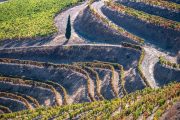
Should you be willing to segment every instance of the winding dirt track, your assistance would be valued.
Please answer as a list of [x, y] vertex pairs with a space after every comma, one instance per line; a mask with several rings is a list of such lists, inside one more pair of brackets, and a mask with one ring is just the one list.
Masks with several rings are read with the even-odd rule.
[[[178, 61], [176, 59], [176, 57], [173, 57], [169, 55], [164, 51], [159, 50], [151, 45], [144, 43], [146, 44], [142, 47], [145, 49], [145, 56], [144, 60], [142, 64], [142, 68], [145, 76], [150, 84], [152, 88], [156, 88], [159, 86], [156, 83], [155, 79], [154, 78], [154, 68], [155, 64], [159, 61], [158, 57], [160, 56], [164, 56], [165, 57], [169, 60], [174, 62]], [[93, 3], [92, 6], [98, 13], [100, 15], [103, 17], [104, 17], [113, 23], [113, 22], [106, 17], [101, 10], [101, 9], [104, 5], [104, 4], [103, 0], [102, 1], [98, 1]], [[117, 27], [119, 25], [117, 25], [114, 23]]]
[[[154, 77], [153, 73], [155, 64], [158, 62], [158, 57], [154, 55], [158, 55], [153, 53], [149, 53], [149, 49], [147, 49], [149, 48], [145, 49], [146, 54], [143, 62], [142, 68], [145, 76], [150, 84], [152, 88], [157, 88], [157, 87]], [[99, 2], [94, 2], [92, 5], [92, 6], [98, 13], [100, 15], [103, 17], [104, 17], [113, 23], [113, 22], [106, 17], [101, 10], [101, 9], [104, 5], [103, 1], [97, 1]], [[115, 23], [114, 24], [117, 26]]]
[[[74, 22], [78, 14], [87, 7], [87, 2], [86, 2], [82, 4], [71, 8], [63, 12], [56, 16], [54, 21], [56, 26], [58, 29], [58, 33], [56, 37], [48, 43], [44, 45], [47, 46], [53, 46], [67, 44], [79, 43], [83, 43], [86, 41], [84, 40], [80, 37], [79, 36], [75, 31], [73, 26], [74, 24]], [[71, 32], [71, 37], [70, 41], [67, 41], [65, 37], [66, 28], [66, 24], [68, 19], [69, 14], [70, 15], [72, 27]]]
[[[51, 46], [66, 45], [79, 44], [84, 45], [89, 42], [88, 41], [80, 37], [74, 30], [74, 22], [78, 14], [82, 11], [87, 7], [87, 2], [82, 3], [84, 4], [78, 5], [62, 12], [58, 15], [56, 16], [54, 21], [57, 28], [58, 28], [58, 32], [55, 36], [54, 39], [49, 40], [44, 43], [41, 43], [39, 44], [40, 41], [37, 42], [37, 44], [29, 45], [24, 44], [20, 45], [21, 41], [20, 40], [19, 46], [13, 44], [17, 44], [16, 42], [12, 43], [12, 45], [8, 48], [15, 48], [19, 47], [28, 48], [34, 46]], [[157, 88], [158, 86], [154, 78], [154, 72], [153, 74], [155, 64], [158, 62], [158, 57], [160, 56], [164, 56], [171, 60], [176, 61], [176, 58], [170, 56], [164, 52], [161, 52], [155, 48], [154, 48], [149, 45], [145, 45], [144, 48], [146, 53], [145, 58], [142, 65], [142, 68], [145, 76], [148, 80], [152, 88]], [[67, 19], [70, 14], [71, 18], [72, 30], [72, 35], [70, 41], [67, 41], [64, 35], [66, 27]], [[97, 1], [92, 4], [92, 7], [102, 16], [108, 19], [103, 13], [101, 10], [101, 9], [104, 5], [104, 4], [103, 0], [101, 1]], [[4, 45], [0, 45], [0, 49], [4, 49]], [[98, 44], [94, 44], [92, 45], [96, 45]], [[113, 23], [112, 20], [111, 22]], [[106, 45], [105, 43], [104, 46]]]
[[[29, 39], [21, 40], [8, 40], [0, 41], [0, 49], [11, 48], [17, 48], [21, 47], [26, 48], [30, 47], [45, 46], [55, 46], [69, 44], [76, 44], [87, 43], [87, 40], [82, 39], [84, 38], [79, 37], [79, 35], [74, 31], [74, 27], [73, 27], [75, 19], [76, 19], [77, 15], [87, 7], [87, 3], [89, 2], [84, 2], [84, 3], [70, 8], [64, 11], [63, 11], [57, 15], [54, 19], [55, 26], [57, 27], [58, 31], [58, 32], [51, 37], [49, 38], [45, 38], [41, 39], [37, 38], [36, 40]], [[68, 42], [67, 39], [65, 37], [65, 32], [68, 18], [69, 14], [71, 18], [71, 38]]]
[[144, 48], [145, 52], [145, 56], [144, 60], [142, 64], [143, 71], [146, 76], [146, 77], [149, 82], [151, 86], [151, 87], [156, 88], [157, 88], [158, 85], [157, 84], [155, 79], [154, 78], [154, 69], [156, 64], [159, 60], [158, 56], [159, 58], [159, 56], [163, 56], [167, 59], [171, 61], [176, 62], [176, 57], [171, 57], [173, 56], [168, 55], [168, 53], [166, 53], [156, 49], [156, 48], [150, 46], [146, 46], [145, 44]]

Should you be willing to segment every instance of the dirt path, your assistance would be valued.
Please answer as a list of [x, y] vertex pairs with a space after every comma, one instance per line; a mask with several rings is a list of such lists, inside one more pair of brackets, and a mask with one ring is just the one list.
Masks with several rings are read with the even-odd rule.
[[[56, 26], [58, 30], [59, 31], [52, 36], [53, 37], [39, 38], [34, 39], [36, 40], [31, 39], [17, 40], [16, 39], [10, 40], [6, 40], [0, 41], [0, 49], [9, 48], [29, 47], [44, 46], [53, 46], [69, 44], [77, 44], [86, 43], [85, 40], [78, 36], [74, 30], [74, 21], [79, 13], [80, 12], [87, 7], [87, 2], [85, 2], [79, 5], [75, 6], [63, 11], [57, 15], [54, 19], [55, 26]], [[69, 14], [71, 17], [71, 37], [69, 41], [66, 40], [65, 35], [66, 27]], [[0, 3], [1, 5], [1, 0]]]
[[[54, 39], [48, 40], [41, 40], [36, 42], [30, 43], [33, 41], [29, 42], [19, 41], [7, 42], [7, 45], [4, 45], [0, 44], [0, 49], [9, 48], [15, 48], [19, 47], [28, 48], [38, 46], [36, 47], [45, 46], [49, 46], [68, 45], [81, 45], [86, 45], [87, 41], [80, 37], [75, 31], [73, 25], [74, 25], [74, 21], [79, 13], [84, 10], [87, 6], [87, 2], [84, 2], [84, 3], [71, 8], [64, 11], [55, 17], [54, 22], [57, 28], [58, 28], [58, 32], [55, 36]], [[164, 56], [169, 60], [176, 62], [176, 58], [170, 56], [164, 52], [162, 52], [155, 48], [150, 45], [145, 45], [144, 47], [146, 55], [142, 65], [142, 68], [145, 76], [148, 80], [151, 85], [151, 87], [156, 88], [157, 86], [157, 85], [154, 78], [154, 67], [155, 65], [158, 61], [158, 57], [160, 56]], [[65, 37], [65, 33], [67, 21], [69, 14], [71, 17], [72, 33], [71, 38], [68, 42]], [[103, 13], [101, 10], [101, 9], [104, 5], [104, 4], [103, 0], [102, 0], [94, 2], [91, 6], [101, 15], [101, 16], [107, 19], [108, 19]], [[107, 44], [100, 44], [100, 46], [110, 46]], [[112, 23], [113, 23], [110, 19], [109, 21]], [[95, 46], [99, 44], [93, 44]], [[2, 1], [4, 0], [0, 0], [0, 2]], [[114, 24], [114, 25], [118, 26], [115, 24]]]
[[145, 56], [144, 60], [142, 64], [142, 68], [145, 75], [148, 81], [151, 85], [152, 88], [157, 88], [158, 84], [157, 86], [155, 79], [154, 78], [154, 69], [155, 65], [159, 60], [159, 56], [163, 56], [167, 59], [171, 61], [176, 62], [176, 57], [173, 57], [164, 52], [161, 51], [156, 49], [157, 48], [153, 48], [152, 46], [144, 46], [145, 52]]
[[[159, 86], [156, 83], [155, 79], [154, 78], [154, 67], [156, 63], [157, 63], [159, 59], [158, 58], [159, 56], [163, 56], [167, 58], [169, 60], [174, 62], [178, 61], [175, 59], [177, 59], [176, 57], [172, 57], [167, 53], [163, 51], [163, 52], [154, 47], [150, 45], [147, 45], [143, 46], [145, 50], [145, 55], [146, 53], [144, 60], [142, 64], [142, 68], [145, 76], [150, 84], [152, 88], [156, 88]], [[94, 2], [92, 5], [92, 6], [99, 14], [100, 15], [105, 18], [109, 20], [112, 24], [113, 22], [106, 17], [101, 10], [101, 9], [104, 5], [104, 4], [103, 0], [100, 1]], [[114, 24], [117, 26], [115, 23]]]
[[101, 0], [96, 2], [95, 2], [90, 6], [94, 9], [95, 9], [98, 14], [102, 17], [108, 20], [109, 22], [110, 20], [110, 23], [114, 26], [118, 27], [118, 25], [117, 25], [112, 21], [109, 19], [108, 18], [106, 15], [105, 16], [101, 9], [105, 4], [104, 3], [105, 0]]
[[[74, 22], [77, 16], [81, 11], [87, 7], [87, 2], [86, 2], [82, 4], [71, 8], [63, 12], [56, 16], [54, 20], [55, 24], [55, 25], [58, 29], [58, 33], [56, 37], [48, 43], [44, 45], [47, 46], [53, 46], [60, 45], [64, 44], [83, 43], [86, 41], [84, 40], [80, 37], [78, 35], [75, 31], [74, 28]], [[66, 40], [65, 36], [66, 28], [68, 17], [70, 14], [71, 22], [71, 37], [69, 41]]]
[[152, 88], [157, 88], [157, 85], [154, 78], [154, 72], [153, 74], [154, 70], [154, 67], [155, 65], [158, 61], [158, 56], [155, 56], [157, 55], [153, 53], [155, 52], [150, 52], [152, 51], [148, 48], [144, 48], [145, 50], [145, 54], [144, 61], [142, 63], [142, 67], [144, 74], [146, 77]]
[[[98, 14], [107, 19], [108, 19], [103, 13], [101, 10], [101, 9], [104, 5], [104, 2], [100, 0], [100, 1], [95, 2], [90, 6], [93, 7], [95, 9], [97, 9], [95, 10], [99, 13]], [[110, 21], [110, 20], [109, 19], [109, 21]]]
[[[143, 65], [142, 66], [144, 74], [148, 80], [148, 81], [150, 84], [152, 88], [156, 88], [157, 86], [155, 80], [153, 76], [154, 67], [155, 63], [159, 62], [158, 61], [158, 57], [157, 57], [153, 55], [157, 55], [153, 53], [155, 52], [152, 53], [154, 54], [150, 53], [149, 52], [148, 46], [146, 50], [145, 48], [146, 53], [145, 58], [143, 62]], [[94, 2], [92, 5], [93, 8], [96, 9], [96, 10], [99, 14], [100, 15], [105, 18], [112, 22], [113, 24], [113, 22], [106, 17], [101, 10], [101, 9], [104, 5], [103, 1], [97, 1], [99, 2]]]

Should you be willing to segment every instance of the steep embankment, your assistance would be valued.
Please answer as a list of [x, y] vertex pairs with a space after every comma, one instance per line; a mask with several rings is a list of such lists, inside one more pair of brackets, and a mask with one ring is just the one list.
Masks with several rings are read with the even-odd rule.
[[[175, 61], [176, 59], [176, 58], [174, 54], [174, 50], [171, 50], [173, 57], [169, 55], [169, 53], [162, 49], [161, 48], [163, 48], [161, 45], [160, 50], [156, 45], [160, 44], [156, 41], [155, 40], [155, 44], [147, 40], [153, 39], [152, 36], [154, 37], [155, 35], [156, 39], [160, 39], [163, 40], [159, 37], [156, 36], [160, 34], [155, 33], [154, 29], [152, 26], [154, 25], [149, 23], [144, 23], [142, 26], [144, 27], [149, 24], [149, 27], [147, 27], [148, 31], [148, 32], [140, 32], [138, 33], [145, 34], [143, 35], [139, 35], [141, 34], [136, 34], [138, 31], [136, 21], [140, 20], [126, 14], [119, 12], [118, 12], [115, 10], [106, 6], [103, 2], [104, 1], [93, 2], [92, 7], [102, 16], [103, 16], [110, 21], [110, 22], [115, 24], [138, 36], [144, 38], [145, 42], [146, 45], [144, 46], [143, 47], [145, 51], [145, 57], [142, 63], [142, 67], [144, 74], [151, 85], [151, 86], [156, 88], [157, 87], [156, 82], [154, 76], [154, 69], [155, 65], [158, 61], [158, 57], [160, 56], [164, 56], [168, 58], [170, 60]], [[171, 45], [175, 46], [180, 43], [177, 42], [179, 41], [176, 41], [178, 34], [176, 35], [172, 35], [170, 31], [170, 35], [167, 36], [171, 36], [174, 41], [178, 43], [174, 44], [174, 43]], [[149, 33], [149, 30], [151, 31], [154, 31], [154, 33], [150, 34]], [[176, 51], [175, 54], [179, 50], [177, 49], [179, 48], [175, 47]], [[151, 36], [147, 37], [144, 36], [146, 34], [150, 35]], [[165, 35], [163, 34], [164, 32], [162, 32], [162, 33], [163, 39]], [[160, 28], [161, 27], [158, 27], [158, 32]], [[151, 26], [153, 30], [151, 30], [149, 29], [151, 28]], [[162, 30], [165, 30], [165, 28], [162, 28]], [[131, 26], [131, 24], [135, 24], [133, 25]], [[123, 19], [128, 18], [125, 20]], [[161, 44], [162, 45], [162, 42], [160, 42]], [[170, 45], [169, 43], [166, 44]], [[164, 33], [168, 34], [167, 33], [167, 32]], [[163, 43], [165, 43], [164, 40]], [[130, 27], [128, 27], [129, 25]], [[133, 30], [134, 28], [134, 32]], [[168, 38], [169, 40], [169, 37]], [[174, 37], [176, 38], [173, 38]]]
[[180, 70], [178, 69], [176, 69], [164, 66], [165, 65], [161, 65], [159, 62], [155, 65], [154, 72], [154, 76], [156, 81], [159, 86], [164, 86], [162, 85], [167, 84], [171, 82], [176, 82], [174, 81], [179, 82], [180, 82]]
[[[161, 119], [161, 116], [172, 106], [177, 110], [175, 106], [177, 106], [176, 102], [179, 101], [180, 97], [179, 98], [180, 84], [178, 83], [175, 84], [171, 84], [162, 88], [156, 89], [152, 89], [148, 88], [128, 95], [124, 97], [121, 99], [116, 99], [109, 101], [98, 101], [90, 103], [78, 104], [70, 105], [61, 107], [45, 108], [40, 108], [36, 110], [32, 111], [24, 111], [12, 114], [8, 114], [0, 115], [1, 118], [6, 119], [14, 119], [18, 117], [20, 119], [26, 119], [28, 115], [28, 119], [34, 119], [38, 118], [45, 119], [86, 119], [88, 120], [93, 119], [97, 119], [97, 115], [99, 119], [108, 119], [112, 120], [127, 119], [139, 119], [137, 118], [147, 119], [150, 117], [154, 119]], [[175, 111], [174, 110], [173, 114], [177, 114], [179, 112]]]
[[[140, 37], [144, 39], [146, 44], [154, 45], [155, 46], [164, 50], [169, 51], [176, 54], [179, 50], [179, 48], [178, 46], [180, 45], [179, 38], [180, 31], [178, 30], [179, 24], [179, 22], [175, 22], [158, 16], [156, 16], [146, 13], [140, 11], [136, 11], [134, 9], [126, 7], [121, 4], [117, 4], [113, 2], [109, 3], [106, 4], [109, 4], [103, 7], [102, 8], [102, 12], [111, 20], [116, 24], [121, 27], [122, 27], [133, 34]], [[174, 29], [170, 25], [166, 27], [165, 27], [162, 22], [162, 26], [161, 23], [156, 24], [156, 22], [150, 21], [147, 20], [150, 19], [159, 19], [162, 21], [167, 23], [171, 23], [172, 21], [172, 26], [176, 24], [177, 24], [177, 28], [176, 30]], [[142, 16], [146, 16], [148, 19], [141, 18]], [[122, 7], [123, 7], [122, 10], [117, 10]], [[134, 15], [131, 11], [135, 11], [135, 13]], [[126, 14], [123, 13], [125, 12]]]
[[[88, 45], [70, 45], [54, 47], [42, 47], [28, 48], [10, 49], [2, 50], [0, 54], [0, 57], [8, 58], [12, 58], [24, 60], [29, 60], [45, 62], [58, 63], [63, 63], [84, 62], [91, 62], [95, 60], [107, 62], [110, 62], [117, 63], [117, 62], [123, 66], [125, 71], [126, 71], [125, 76], [126, 81], [125, 85], [127, 89], [128, 92], [131, 92], [137, 90], [135, 89], [140, 89], [144, 88], [143, 82], [137, 70], [137, 64], [141, 53], [138, 51], [134, 49], [126, 47], [115, 45], [105, 45], [101, 44], [97, 45], [90, 44]], [[39, 75], [35, 73], [38, 71], [34, 72], [30, 72], [37, 76], [35, 77], [37, 78], [41, 76], [41, 79], [54, 79], [61, 78], [61, 76], [57, 77], [58, 74], [54, 74], [52, 78], [50, 75], [51, 74], [47, 74], [45, 78], [42, 76], [46, 74]], [[46, 70], [46, 73], [50, 73], [52, 74], [53, 71], [52, 68]], [[40, 73], [44, 73], [45, 68], [40, 68], [42, 69]], [[24, 72], [24, 74], [26, 73], [26, 75], [30, 77], [28, 73], [28, 72]], [[34, 69], [29, 70], [33, 71], [37, 69], [38, 68]], [[26, 71], [29, 69], [24, 69], [24, 71]], [[52, 72], [49, 72], [50, 69]], [[138, 86], [136, 83], [138, 82]], [[136, 84], [136, 88], [134, 85]], [[21, 75], [20, 71], [19, 72]]]
[[180, 12], [178, 4], [177, 4], [170, 2], [162, 0], [161, 1], [161, 2], [153, 0], [145, 0], [139, 1], [137, 0], [133, 1], [129, 0], [125, 1], [120, 0], [116, 0], [118, 4], [119, 3], [120, 3], [124, 5], [140, 11], [142, 11], [149, 14], [154, 15], [161, 16], [161, 17], [176, 21], [180, 22], [180, 17], [179, 12]]

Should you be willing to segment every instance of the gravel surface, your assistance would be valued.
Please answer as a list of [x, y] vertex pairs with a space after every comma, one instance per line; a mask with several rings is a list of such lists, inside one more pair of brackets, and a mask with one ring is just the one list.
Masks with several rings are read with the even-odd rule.
[[156, 49], [151, 46], [144, 46], [145, 52], [145, 56], [144, 60], [142, 64], [142, 68], [145, 76], [150, 84], [152, 88], [157, 88], [158, 86], [154, 77], [154, 70], [155, 66], [159, 60], [158, 56], [159, 58], [159, 56], [163, 56], [167, 59], [171, 61], [176, 62], [176, 57], [173, 57], [164, 52], [160, 51]]
[[[46, 45], [50, 46], [54, 46], [64, 44], [82, 43], [86, 42], [82, 38], [78, 36], [74, 30], [74, 21], [79, 13], [80, 12], [86, 8], [87, 6], [87, 2], [86, 2], [82, 4], [71, 8], [65, 11], [64, 11], [55, 17], [54, 21], [56, 26], [58, 29], [58, 33], [56, 37], [51, 41], [48, 43], [44, 45], [48, 46]], [[69, 41], [68, 42], [66, 38], [65, 37], [66, 28], [68, 17], [70, 14], [71, 22], [71, 37]]]
[[[167, 59], [173, 62], [177, 62], [177, 58], [174, 56], [170, 56], [169, 53], [166, 52], [152, 46], [153, 45], [145, 44], [147, 45], [143, 46], [145, 50], [145, 56], [144, 60], [142, 64], [142, 68], [145, 76], [150, 84], [152, 88], [157, 88], [158, 86], [155, 81], [154, 76], [154, 68], [155, 64], [159, 61], [158, 57], [160, 56], [164, 56]], [[101, 8], [105, 5], [104, 4], [103, 1], [96, 1], [98, 2], [94, 2], [92, 5], [93, 8], [96, 9], [99, 14], [107, 19], [113, 23], [111, 20], [109, 20], [107, 16], [103, 13]]]
[[[145, 58], [143, 62], [142, 69], [143, 67], [143, 71], [145, 75], [148, 80], [149, 84], [150, 82], [151, 87], [156, 88], [157, 86], [154, 79], [153, 74], [155, 62], [156, 64], [158, 61], [158, 59], [156, 55], [157, 54], [153, 54], [156, 52], [152, 52], [154, 53], [152, 54], [151, 50], [147, 48], [146, 50], [145, 48], [146, 53]], [[103, 1], [97, 1], [99, 2], [94, 2], [92, 5], [93, 8], [97, 10], [99, 14], [107, 19], [113, 23], [113, 22], [106, 17], [101, 10], [101, 9], [104, 5]]]
[[[75, 32], [74, 27], [74, 22], [78, 15], [83, 12], [83, 11], [87, 6], [87, 2], [84, 3], [68, 9], [62, 12], [55, 17], [54, 22], [57, 28], [58, 28], [58, 33], [54, 34], [54, 38], [45, 40], [45, 43], [43, 40], [31, 41], [30, 40], [20, 41], [0, 42], [0, 49], [7, 48], [13, 48], [22, 47], [26, 48], [34, 46], [47, 46], [68, 45], [65, 47], [68, 47], [73, 44], [73, 45], [77, 45], [78, 47], [82, 45], [83, 46], [87, 44], [87, 40], [81, 37]], [[172, 56], [172, 57], [166, 52], [158, 49], [150, 45], [146, 44], [147, 45], [143, 46], [145, 50], [145, 58], [142, 64], [142, 68], [145, 76], [150, 84], [152, 88], [157, 88], [158, 86], [156, 83], [154, 76], [154, 68], [157, 62], [158, 62], [158, 58], [159, 56], [163, 56], [170, 60], [174, 62], [177, 62], [176, 57]], [[77, 54], [83, 56], [83, 55], [87, 57], [86, 61], [90, 59], [93, 59], [98, 58], [104, 60], [105, 58], [96, 56], [99, 55], [103, 54], [104, 51], [99, 51], [100, 53], [97, 52], [97, 50], [91, 53], [92, 54], [84, 55], [88, 53], [83, 53], [79, 50], [76, 54], [75, 52], [70, 50], [69, 52], [73, 52], [68, 55], [68, 59], [72, 59], [69, 62], [76, 58], [77, 62], [79, 60], [86, 59], [84, 58], [77, 58]], [[70, 40], [68, 42], [66, 39], [64, 34], [65, 34], [67, 19], [70, 14], [71, 18], [72, 30], [72, 35]], [[104, 5], [103, 0], [102, 1], [98, 1], [93, 3], [92, 6], [101, 16], [107, 19], [109, 19], [105, 16], [101, 10], [101, 9]], [[133, 65], [131, 64], [127, 64], [127, 62], [121, 62], [125, 64], [122, 65], [127, 67], [125, 68], [129, 68], [129, 65]], [[110, 45], [103, 44], [103, 47], [110, 46]], [[75, 54], [72, 58], [70, 56], [72, 53]], [[94, 46], [98, 46], [97, 43], [95, 44], [91, 44]], [[40, 53], [39, 52], [35, 58], [33, 59], [36, 59]], [[0, 2], [4, 1], [5, 0], [0, 0]], [[46, 60], [48, 60], [46, 55]], [[105, 60], [109, 59], [111, 58], [107, 58]], [[96, 52], [97, 55], [94, 55]], [[114, 46], [112, 45], [112, 47], [116, 47]], [[43, 48], [41, 49], [45, 49], [47, 48]], [[112, 58], [112, 54], [110, 54], [111, 56]], [[117, 61], [119, 62], [121, 59]], [[114, 25], [118, 26], [115, 24], [114, 24]], [[136, 55], [136, 53], [133, 54]], [[111, 20], [110, 21], [113, 23]], [[60, 51], [55, 51], [58, 52]], [[123, 60], [125, 59], [124, 57]], [[131, 70], [134, 71], [136, 70]]]

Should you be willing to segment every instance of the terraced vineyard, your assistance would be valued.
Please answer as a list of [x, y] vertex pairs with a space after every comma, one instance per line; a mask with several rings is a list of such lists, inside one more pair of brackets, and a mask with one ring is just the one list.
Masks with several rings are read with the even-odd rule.
[[[96, 0], [88, 0], [84, 1], [80, 0], [13, 0], [0, 0], [0, 30], [0, 120], [14, 120], [18, 119], [23, 120], [68, 120], [87, 119], [100, 120], [110, 119], [115, 120], [123, 119], [132, 120], [136, 119], [141, 120], [156, 120], [160, 119], [165, 120], [173, 120], [180, 119], [179, 113], [180, 99], [180, 14], [180, 9], [179, 0]], [[71, 28], [70, 35], [70, 39], [67, 38], [68, 24]]]

